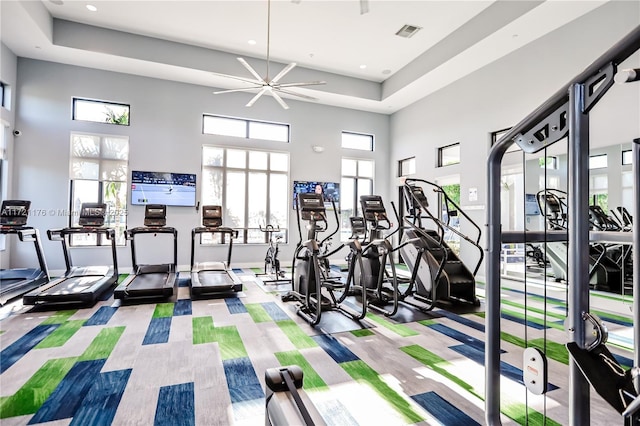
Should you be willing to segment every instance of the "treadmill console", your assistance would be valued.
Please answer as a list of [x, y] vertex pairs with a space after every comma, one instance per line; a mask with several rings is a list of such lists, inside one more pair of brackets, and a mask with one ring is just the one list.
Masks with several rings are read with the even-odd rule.
[[145, 211], [144, 226], [149, 227], [162, 227], [166, 226], [166, 205], [156, 204], [147, 204], [145, 207]]
[[202, 207], [202, 223], [204, 227], [217, 228], [222, 226], [222, 207], [215, 205], [208, 205]]
[[322, 194], [310, 193], [301, 193], [297, 195], [302, 219], [306, 221], [326, 221], [326, 212], [323, 199]]
[[25, 226], [27, 223], [28, 212], [30, 207], [30, 201], [22, 200], [4, 200], [2, 203], [0, 215], [0, 226], [5, 227], [16, 227]]
[[81, 207], [80, 216], [78, 222], [79, 226], [84, 227], [100, 227], [104, 225], [107, 206], [103, 203], [82, 203]]

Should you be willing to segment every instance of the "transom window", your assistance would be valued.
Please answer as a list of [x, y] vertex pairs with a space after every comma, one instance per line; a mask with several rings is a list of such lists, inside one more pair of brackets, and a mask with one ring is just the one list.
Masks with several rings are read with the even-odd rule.
[[632, 165], [632, 150], [625, 150], [623, 151], [622, 152], [622, 165]]
[[438, 148], [438, 167], [442, 167], [446, 166], [460, 163], [460, 143], [456, 143], [450, 145]]
[[341, 144], [342, 148], [370, 151], [374, 151], [374, 136], [369, 134], [365, 134], [350, 132], [346, 132], [342, 131], [342, 140]]
[[[124, 231], [126, 228], [128, 187], [127, 182], [129, 146], [129, 138], [121, 136], [72, 133], [71, 138], [70, 172], [71, 187], [68, 213], [70, 226], [78, 226], [79, 214], [82, 202], [102, 202], [107, 204], [108, 208], [104, 226], [114, 228], [116, 232], [116, 241], [118, 245], [125, 245]], [[101, 235], [89, 234], [87, 235], [72, 235], [71, 245], [96, 245], [111, 244]]]
[[290, 142], [290, 126], [287, 124], [268, 122], [204, 114], [203, 117], [203, 133], [207, 134], [237, 137], [252, 139], [258, 139], [282, 142]]
[[0, 105], [1, 107], [5, 107], [6, 106], [5, 97], [5, 85], [4, 83], [0, 81]]
[[409, 176], [410, 175], [415, 174], [416, 170], [415, 161], [415, 157], [411, 157], [411, 158], [404, 159], [399, 161], [398, 172], [399, 177]]
[[126, 104], [116, 103], [104, 101], [78, 98], [73, 98], [73, 120], [87, 121], [119, 125], [129, 126], [129, 122], [130, 106]]
[[607, 154], [601, 154], [599, 155], [590, 156], [589, 159], [589, 169], [593, 169], [604, 168], [608, 167], [608, 163]]
[[284, 230], [288, 229], [289, 154], [284, 152], [275, 152], [212, 146], [203, 146], [203, 158], [202, 162], [203, 172], [202, 200], [205, 205], [224, 205], [223, 218], [224, 225], [238, 230], [239, 234], [236, 243], [266, 243], [266, 233], [260, 231], [260, 226], [271, 225]]

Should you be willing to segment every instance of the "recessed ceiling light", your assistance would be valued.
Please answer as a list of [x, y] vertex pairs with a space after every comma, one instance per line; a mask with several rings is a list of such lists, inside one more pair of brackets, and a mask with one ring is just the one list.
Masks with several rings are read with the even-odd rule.
[[252, 40], [248, 40], [248, 44], [252, 45], [256, 45], [257, 41], [256, 43], [256, 40], [250, 39]]
[[367, 65], [366, 64], [362, 64], [358, 67], [361, 69], [366, 69], [367, 67]]
[[386, 69], [382, 71], [382, 74], [387, 75], [391, 73], [391, 70], [387, 69]]
[[95, 12], [97, 11], [97, 7], [93, 5], [89, 4], [85, 6], [87, 7], [86, 8], [90, 11]]
[[57, 5], [62, 5], [65, 3], [61, 0], [49, 0], [50, 2], [51, 3]]

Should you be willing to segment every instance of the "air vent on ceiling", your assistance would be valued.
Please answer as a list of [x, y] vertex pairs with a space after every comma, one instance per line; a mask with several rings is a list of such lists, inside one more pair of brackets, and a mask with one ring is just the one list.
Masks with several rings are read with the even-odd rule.
[[421, 29], [421, 27], [410, 25], [404, 25], [401, 29], [396, 32], [396, 35], [405, 38], [409, 38], [411, 37]]

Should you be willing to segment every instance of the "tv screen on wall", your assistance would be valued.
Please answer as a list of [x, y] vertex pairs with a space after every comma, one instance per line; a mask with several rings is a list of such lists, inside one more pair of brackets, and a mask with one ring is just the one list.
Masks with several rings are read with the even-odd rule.
[[339, 209], [340, 199], [340, 184], [333, 182], [307, 181], [294, 181], [293, 188], [293, 208], [296, 209], [297, 198], [297, 194], [302, 193], [315, 192], [322, 193], [325, 206], [328, 210], [333, 208], [333, 202]]
[[196, 175], [194, 174], [163, 172], [132, 171], [131, 190], [131, 199], [132, 205], [161, 204], [169, 206], [196, 206]]

